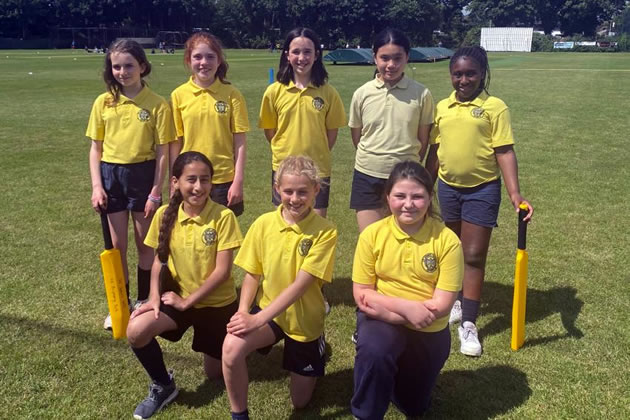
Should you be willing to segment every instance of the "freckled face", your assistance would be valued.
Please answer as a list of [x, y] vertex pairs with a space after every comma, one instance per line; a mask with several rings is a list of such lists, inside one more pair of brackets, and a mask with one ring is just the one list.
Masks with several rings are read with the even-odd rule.
[[205, 43], [199, 43], [192, 49], [190, 57], [190, 66], [194, 79], [195, 83], [202, 87], [208, 87], [214, 82], [217, 70], [221, 62], [219, 56], [215, 51], [211, 49], [209, 45]]

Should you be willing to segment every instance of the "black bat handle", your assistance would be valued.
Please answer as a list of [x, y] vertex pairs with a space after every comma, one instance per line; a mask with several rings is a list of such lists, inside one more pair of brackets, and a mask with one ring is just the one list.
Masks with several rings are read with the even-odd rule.
[[107, 215], [101, 210], [101, 211], [100, 215], [104, 241], [105, 249], [109, 250], [114, 248], [111, 236], [110, 228], [109, 227]]
[[518, 224], [518, 249], [525, 250], [526, 248], [526, 244], [527, 224], [529, 224], [523, 220], [527, 215], [529, 210], [527, 205], [522, 204], [519, 208], [518, 219], [519, 223]]

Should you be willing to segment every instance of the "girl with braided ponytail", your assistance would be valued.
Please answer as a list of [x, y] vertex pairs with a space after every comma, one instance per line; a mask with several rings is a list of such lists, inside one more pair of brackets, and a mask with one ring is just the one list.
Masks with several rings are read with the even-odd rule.
[[213, 168], [206, 156], [198, 152], [184, 152], [175, 159], [172, 171], [173, 195], [169, 204], [158, 209], [145, 239], [145, 244], [156, 250], [151, 273], [151, 287], [148, 301], [133, 312], [127, 330], [127, 337], [132, 349], [152, 380], [148, 397], [137, 406], [133, 416], [138, 419], [146, 419], [162, 408], [176, 397], [177, 391], [172, 373], [167, 372], [160, 347], [155, 337], [160, 336], [170, 341], [178, 341], [190, 326], [194, 329], [192, 350], [204, 353], [204, 371], [211, 380], [221, 378], [221, 352], [228, 322], [237, 309], [235, 285], [231, 273], [234, 250], [240, 246], [242, 237], [235, 215], [231, 210], [209, 199], [212, 182]]
[[477, 331], [476, 324], [485, 272], [486, 261], [492, 230], [496, 226], [501, 198], [501, 176], [503, 177], [510, 200], [517, 212], [520, 204], [526, 204], [529, 210], [525, 220], [531, 220], [534, 208], [520, 194], [517, 165], [509, 109], [502, 100], [489, 94], [490, 71], [486, 51], [480, 47], [464, 47], [457, 50], [451, 59], [449, 67], [451, 80], [454, 90], [451, 95], [437, 104], [436, 115], [427, 162], [427, 168], [435, 180], [438, 175], [438, 196], [443, 220], [459, 237], [462, 243], [465, 264], [462, 296], [454, 304], [449, 323], [462, 322], [458, 330], [461, 345], [460, 350], [464, 355], [481, 356], [482, 350]]

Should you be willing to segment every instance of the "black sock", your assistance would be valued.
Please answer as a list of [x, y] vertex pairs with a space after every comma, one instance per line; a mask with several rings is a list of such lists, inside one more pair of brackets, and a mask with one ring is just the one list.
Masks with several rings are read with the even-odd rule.
[[161, 349], [156, 339], [154, 337], [145, 347], [139, 348], [130, 347], [151, 378], [155, 382], [164, 385], [168, 385], [171, 381], [165, 366]]
[[232, 420], [249, 420], [248, 409], [238, 413], [232, 412], [231, 411], [231, 416]]
[[472, 299], [462, 298], [462, 323], [468, 321], [476, 324], [476, 318], [477, 320], [480, 305], [480, 301], [470, 300]]
[[142, 301], [148, 299], [150, 290], [151, 270], [147, 270], [141, 269], [138, 265], [137, 270], [137, 278], [138, 282], [137, 299], [138, 301]]

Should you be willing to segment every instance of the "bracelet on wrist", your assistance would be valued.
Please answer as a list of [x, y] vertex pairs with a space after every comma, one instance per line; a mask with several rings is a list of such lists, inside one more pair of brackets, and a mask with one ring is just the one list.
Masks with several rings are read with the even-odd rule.
[[161, 196], [155, 196], [151, 194], [148, 195], [148, 200], [152, 202], [157, 204], [161, 204], [162, 200], [161, 201]]

